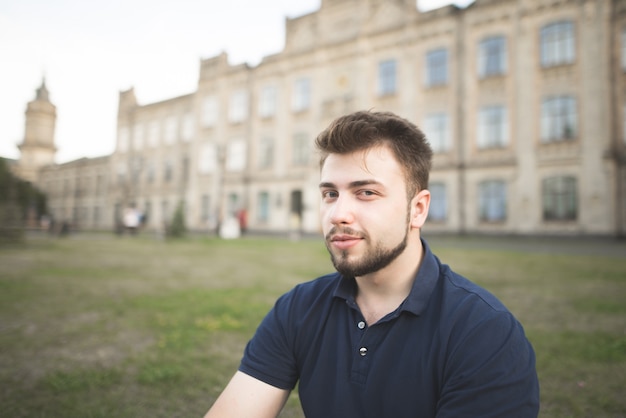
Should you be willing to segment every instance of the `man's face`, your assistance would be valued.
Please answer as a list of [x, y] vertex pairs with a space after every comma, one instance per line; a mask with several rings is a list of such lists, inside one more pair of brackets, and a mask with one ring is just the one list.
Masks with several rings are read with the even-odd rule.
[[321, 171], [320, 191], [322, 196], [321, 211], [322, 227], [326, 244], [335, 268], [346, 276], [358, 277], [378, 271], [392, 263], [405, 250], [409, 228], [409, 205], [406, 192], [406, 183], [403, 170], [388, 147], [378, 147], [345, 155], [330, 154], [325, 161]]

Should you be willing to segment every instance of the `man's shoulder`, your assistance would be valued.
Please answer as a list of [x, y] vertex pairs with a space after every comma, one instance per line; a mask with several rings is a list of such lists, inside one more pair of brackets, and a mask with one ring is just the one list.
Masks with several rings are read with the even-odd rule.
[[341, 276], [338, 272], [334, 272], [316, 278], [306, 282], [300, 283], [293, 288], [289, 293], [302, 297], [310, 296], [313, 297], [327, 293], [332, 294], [336, 288], [341, 277]]
[[448, 266], [444, 265], [441, 271], [443, 291], [447, 297], [455, 299], [455, 303], [460, 303], [464, 302], [479, 307], [496, 312], [508, 312], [508, 310], [500, 300], [492, 293], [484, 287], [451, 270]]
[[294, 301], [297, 303], [302, 303], [322, 297], [332, 297], [341, 277], [340, 273], [334, 272], [321, 276], [309, 281], [298, 284], [282, 296], [281, 299], [290, 301]]

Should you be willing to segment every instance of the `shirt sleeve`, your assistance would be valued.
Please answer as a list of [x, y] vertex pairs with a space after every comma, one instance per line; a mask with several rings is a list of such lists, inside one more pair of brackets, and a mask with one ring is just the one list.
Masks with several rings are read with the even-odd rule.
[[291, 347], [287, 321], [293, 291], [278, 299], [275, 305], [266, 316], [257, 329], [255, 334], [246, 346], [239, 370], [244, 373], [280, 389], [293, 390], [298, 379], [298, 375], [295, 358]]
[[494, 312], [463, 334], [450, 354], [446, 368], [444, 382], [437, 409], [437, 418], [452, 417], [537, 417], [539, 409], [539, 385], [536, 373], [534, 351], [523, 330], [521, 324], [508, 312]]

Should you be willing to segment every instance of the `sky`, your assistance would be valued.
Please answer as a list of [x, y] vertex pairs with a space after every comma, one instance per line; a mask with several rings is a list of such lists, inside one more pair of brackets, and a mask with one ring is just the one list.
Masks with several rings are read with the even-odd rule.
[[[57, 109], [55, 141], [57, 149], [56, 163], [62, 163], [83, 157], [93, 157], [112, 154], [115, 143], [119, 92], [133, 87], [139, 104], [151, 103], [194, 92], [197, 85], [200, 60], [226, 52], [231, 64], [247, 63], [256, 66], [263, 57], [280, 52], [284, 45], [285, 18], [301, 16], [319, 9], [321, 0], [92, 0], [0, 0], [0, 157], [19, 159], [18, 145], [23, 141], [26, 104], [35, 98], [35, 93], [44, 78], [52, 101]], [[453, 3], [464, 7], [473, 0], [418, 0], [419, 10], [427, 10]]]

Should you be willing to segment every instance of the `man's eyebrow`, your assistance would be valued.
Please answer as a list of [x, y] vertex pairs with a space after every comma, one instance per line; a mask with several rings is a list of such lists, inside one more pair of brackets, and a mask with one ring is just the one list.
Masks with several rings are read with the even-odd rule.
[[[360, 180], [349, 183], [348, 188], [351, 188], [350, 189], [364, 186], [373, 185], [383, 185], [379, 181], [371, 179], [366, 179], [368, 180]], [[322, 182], [319, 184], [319, 188], [336, 188], [335, 184], [331, 182]]]

